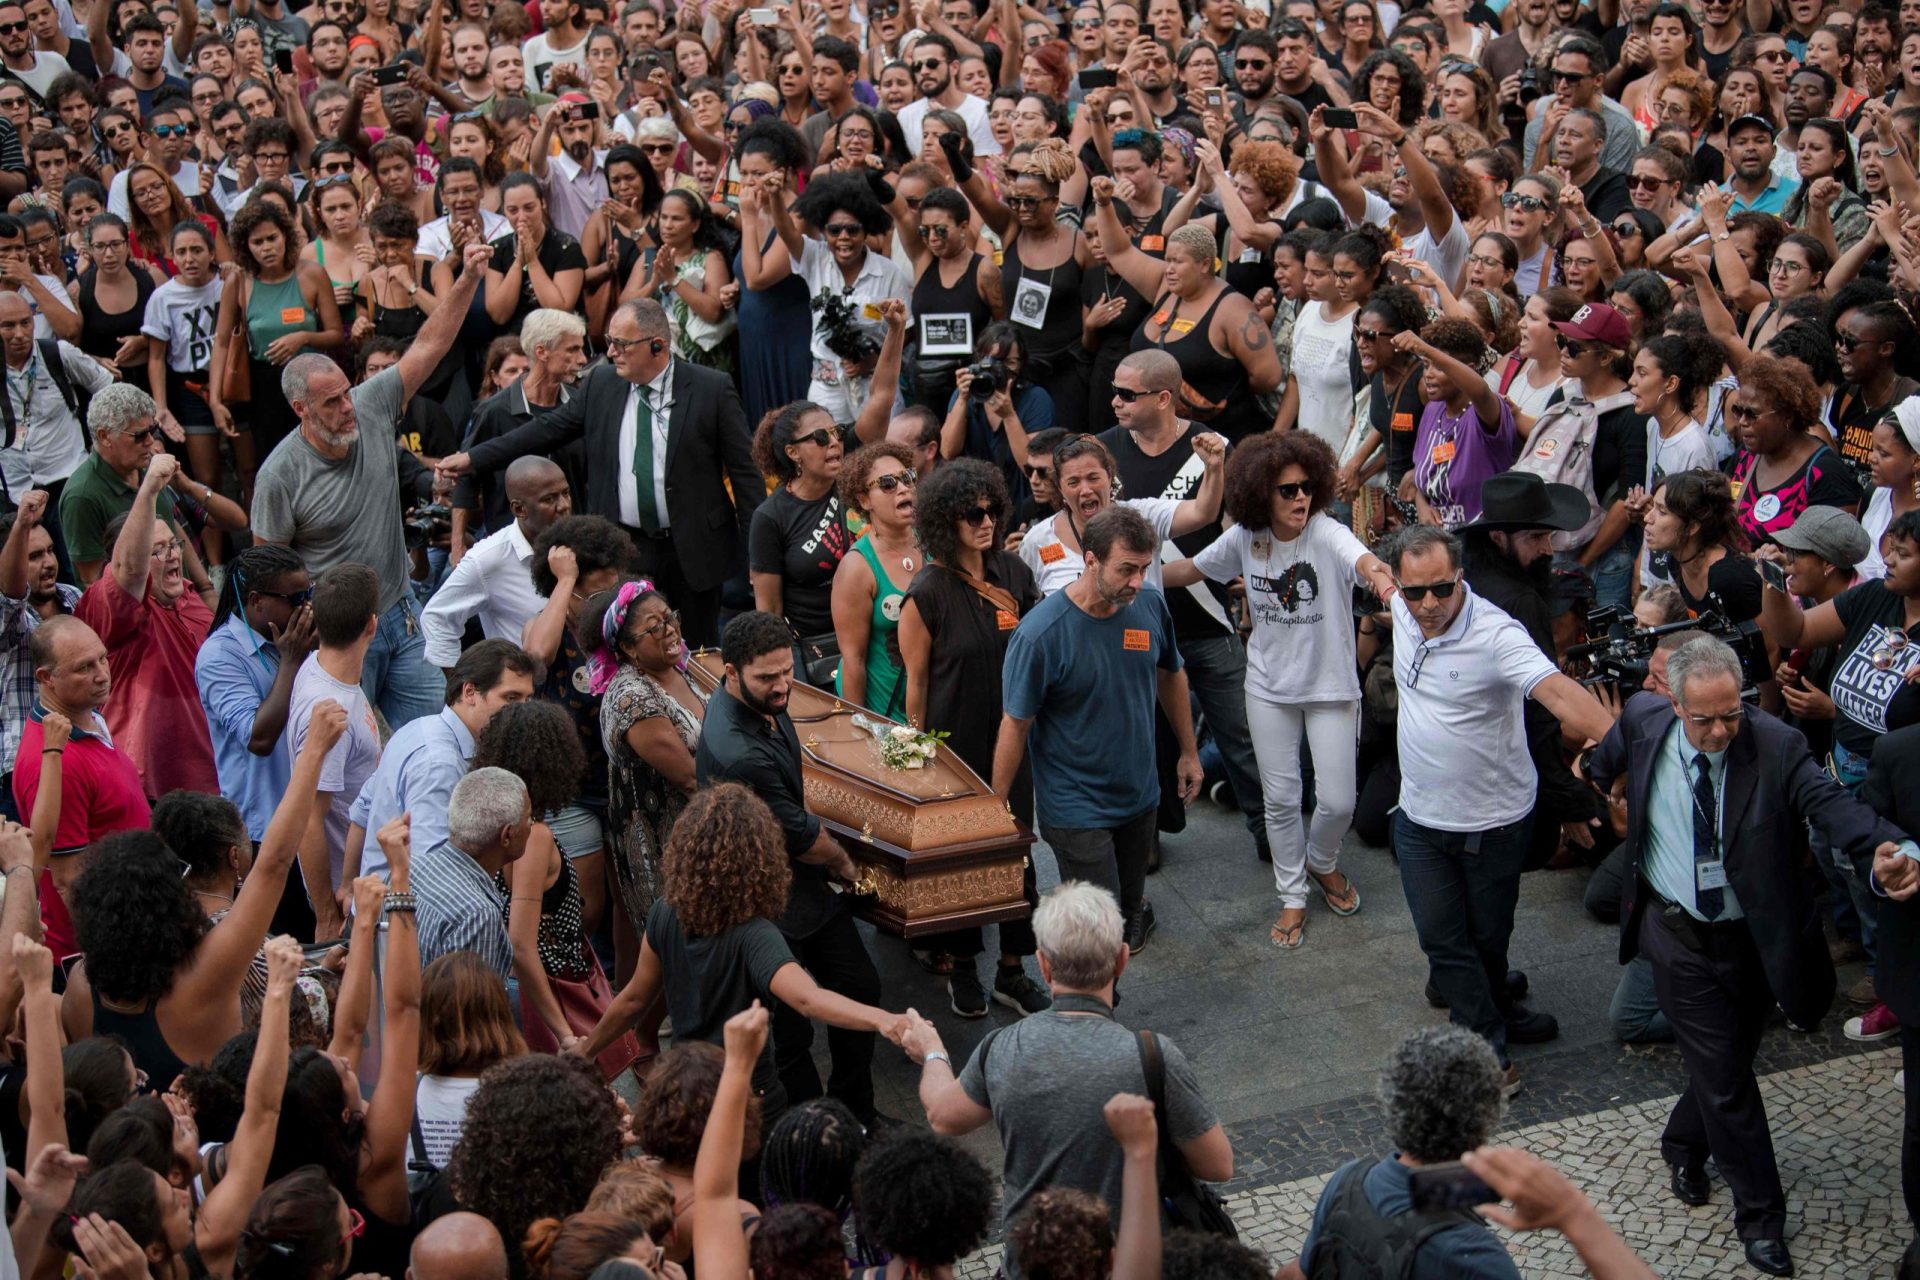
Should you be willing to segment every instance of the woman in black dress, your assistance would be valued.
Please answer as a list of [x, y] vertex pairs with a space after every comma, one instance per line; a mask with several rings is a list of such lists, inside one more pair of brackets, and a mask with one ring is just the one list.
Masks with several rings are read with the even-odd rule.
[[[1010, 505], [1005, 483], [993, 465], [961, 458], [939, 467], [916, 491], [915, 529], [928, 561], [909, 588], [897, 631], [905, 673], [907, 720], [928, 730], [948, 733], [947, 744], [982, 778], [991, 776], [994, 747], [1002, 716], [1001, 662], [1018, 621], [1042, 598], [1030, 569], [1003, 546]], [[950, 1000], [956, 1015], [972, 1018], [984, 1016], [988, 1001], [972, 959], [984, 948], [979, 927], [930, 937], [924, 962], [936, 972], [948, 972]], [[991, 998], [1023, 1015], [1047, 1008], [1051, 1001], [1024, 969], [1022, 959], [1036, 950], [1029, 919], [1000, 924], [1000, 958]], [[1033, 814], [1032, 771], [1024, 762], [1007, 798], [1015, 820], [1031, 825]], [[1031, 862], [1025, 872], [1025, 892], [1030, 906], [1038, 902]]]

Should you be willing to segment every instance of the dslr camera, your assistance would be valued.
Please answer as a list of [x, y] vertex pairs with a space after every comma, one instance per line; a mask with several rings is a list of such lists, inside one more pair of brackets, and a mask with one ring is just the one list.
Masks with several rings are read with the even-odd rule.
[[1587, 686], [1614, 685], [1623, 700], [1646, 687], [1651, 656], [1663, 635], [1695, 629], [1725, 642], [1739, 655], [1742, 669], [1742, 700], [1756, 701], [1760, 683], [1772, 678], [1764, 638], [1756, 622], [1732, 622], [1719, 612], [1710, 610], [1699, 617], [1650, 628], [1636, 628], [1631, 614], [1614, 605], [1591, 609], [1586, 617], [1590, 642], [1568, 648], [1567, 657], [1581, 683]]
[[409, 510], [403, 521], [405, 545], [409, 551], [424, 548], [436, 539], [451, 536], [451, 509], [446, 503], [431, 503], [417, 506]]
[[972, 379], [969, 389], [969, 398], [983, 402], [1010, 386], [1014, 375], [1005, 360], [997, 357], [989, 357], [966, 367]]

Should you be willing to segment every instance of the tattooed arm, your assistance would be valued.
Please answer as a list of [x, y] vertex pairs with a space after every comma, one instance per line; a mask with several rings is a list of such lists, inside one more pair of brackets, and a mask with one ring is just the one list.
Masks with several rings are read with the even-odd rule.
[[1282, 378], [1282, 369], [1268, 329], [1257, 310], [1242, 296], [1233, 293], [1221, 301], [1217, 322], [1226, 330], [1228, 352], [1245, 368], [1252, 392], [1264, 394], [1277, 388]]

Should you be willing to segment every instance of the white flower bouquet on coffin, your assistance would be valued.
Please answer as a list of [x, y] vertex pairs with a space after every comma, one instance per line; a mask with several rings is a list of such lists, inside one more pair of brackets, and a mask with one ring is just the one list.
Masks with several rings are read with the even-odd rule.
[[876, 753], [881, 763], [891, 770], [921, 769], [934, 759], [939, 743], [949, 736], [945, 731], [935, 733], [923, 732], [910, 726], [884, 723], [856, 714], [853, 718], [854, 725], [874, 735]]

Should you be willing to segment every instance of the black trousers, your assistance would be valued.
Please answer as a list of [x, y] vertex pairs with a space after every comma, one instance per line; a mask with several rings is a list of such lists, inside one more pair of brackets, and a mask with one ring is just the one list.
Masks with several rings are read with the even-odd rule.
[[1752, 1065], [1773, 1000], [1752, 935], [1747, 927], [1699, 927], [1703, 950], [1694, 950], [1662, 919], [1660, 902], [1649, 902], [1640, 925], [1640, 948], [1652, 962], [1658, 1003], [1671, 1024], [1689, 1074], [1689, 1086], [1676, 1102], [1661, 1140], [1665, 1159], [1698, 1170], [1711, 1153], [1734, 1198], [1736, 1232], [1742, 1240], [1784, 1238], [1785, 1203], [1766, 1113]]
[[[805, 938], [785, 938], [795, 958], [822, 988], [863, 1004], [876, 1005], [881, 997], [880, 978], [848, 910], [837, 911], [826, 925]], [[830, 1075], [825, 1091], [842, 1102], [863, 1122], [870, 1120], [875, 1111], [872, 1063], [876, 1034], [829, 1027], [827, 1037], [832, 1060]], [[776, 1004], [772, 1019], [775, 1065], [791, 1106], [822, 1095], [822, 1085], [812, 1057], [814, 1029], [811, 1021], [784, 1004]]]
[[1920, 1027], [1907, 1028], [1903, 1024], [1901, 1040], [1904, 1080], [1905, 1116], [1901, 1150], [1903, 1194], [1910, 1221], [1916, 1232], [1920, 1234]]
[[671, 537], [667, 535], [651, 536], [635, 526], [622, 526], [632, 539], [637, 549], [637, 570], [652, 580], [672, 608], [681, 612], [681, 637], [690, 648], [717, 647], [719, 640], [718, 624], [720, 593], [718, 585], [697, 592], [689, 585]]

